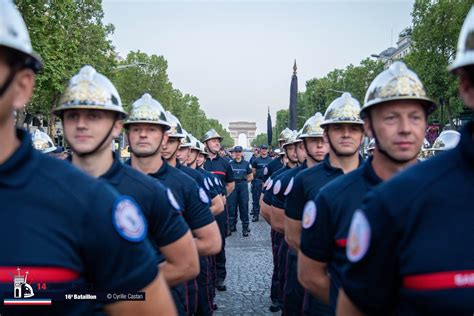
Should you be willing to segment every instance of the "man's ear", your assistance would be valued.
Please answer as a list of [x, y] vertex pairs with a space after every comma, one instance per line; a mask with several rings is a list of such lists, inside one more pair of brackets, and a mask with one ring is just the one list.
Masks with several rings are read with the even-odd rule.
[[112, 131], [112, 135], [114, 139], [119, 137], [121, 132], [123, 128], [123, 120], [116, 120], [114, 124], [114, 127]]
[[372, 138], [375, 136], [373, 136], [371, 123], [368, 117], [364, 118], [364, 129], [365, 133], [368, 137]]
[[14, 110], [22, 110], [25, 106], [31, 99], [33, 92], [35, 84], [35, 76], [33, 71], [29, 69], [22, 69], [16, 73], [15, 78], [12, 84], [15, 93], [14, 94], [13, 104]]
[[472, 109], [473, 107], [474, 109], [474, 87], [472, 87], [471, 83], [466, 73], [460, 71], [459, 90], [459, 94], [465, 104]]
[[169, 134], [166, 132], [164, 132], [163, 135], [163, 137], [162, 141], [161, 146], [166, 145], [167, 145], [169, 138]]

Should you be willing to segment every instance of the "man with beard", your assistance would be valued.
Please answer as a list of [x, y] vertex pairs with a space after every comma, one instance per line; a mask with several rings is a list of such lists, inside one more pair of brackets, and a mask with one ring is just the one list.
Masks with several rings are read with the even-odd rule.
[[[333, 181], [321, 189], [316, 198], [309, 201], [306, 209], [317, 209], [316, 218], [311, 225], [306, 225], [301, 237], [301, 251], [304, 255], [301, 266], [301, 274], [305, 275], [305, 285], [312, 294], [329, 305], [335, 314], [338, 292], [341, 285], [341, 275], [348, 262], [346, 258], [346, 246], [349, 227], [354, 212], [361, 204], [365, 194], [381, 182], [387, 180], [402, 170], [417, 162], [417, 156], [423, 144], [427, 122], [427, 117], [435, 108], [434, 103], [428, 98], [423, 85], [415, 73], [408, 69], [403, 62], [397, 61], [375, 78], [367, 91], [365, 102], [360, 114], [364, 121], [365, 133], [375, 139], [376, 145], [373, 155], [358, 169]], [[384, 89], [388, 84], [394, 86], [390, 94], [385, 94], [377, 99], [373, 99], [374, 89]], [[402, 83], [408, 79], [413, 83], [410, 90], [405, 89]]]
[[[380, 185], [367, 195], [361, 208], [355, 212], [350, 226], [346, 255], [350, 262], [342, 277], [342, 288], [338, 298], [337, 315], [471, 315], [474, 308], [474, 259], [472, 251], [474, 213], [472, 205], [472, 195], [474, 187], [474, 123], [471, 119], [461, 130], [461, 140], [455, 149], [446, 151], [412, 167]], [[456, 57], [448, 69], [459, 77], [459, 95], [469, 108], [474, 109], [474, 48], [473, 44], [474, 28], [474, 9], [471, 8], [461, 30]], [[391, 144], [387, 142], [379, 142], [385, 152], [390, 155], [389, 148], [394, 147], [410, 148], [410, 144]], [[387, 89], [376, 89], [381, 93], [375, 93], [366, 100], [371, 103], [383, 97]], [[403, 86], [407, 88], [406, 79]]]
[[[159, 180], [163, 184], [169, 188], [171, 195], [177, 198], [172, 202], [183, 210], [182, 215], [193, 233], [197, 249], [200, 256], [207, 256], [217, 253], [220, 249], [221, 244], [215, 221], [209, 209], [209, 205], [206, 201], [207, 196], [201, 194], [198, 184], [190, 177], [163, 160], [175, 155], [179, 143], [179, 139], [183, 137], [181, 123], [167, 117], [159, 101], [153, 100], [137, 100], [132, 106], [131, 113], [125, 124], [131, 151], [131, 162], [132, 167]], [[189, 315], [196, 312], [198, 296], [196, 282], [192, 281], [191, 284], [183, 283], [171, 289], [179, 315]], [[160, 123], [166, 120], [171, 127], [168, 131]]]
[[[221, 142], [223, 138], [213, 129], [210, 129], [204, 136], [203, 140], [208, 152], [208, 158], [204, 164], [204, 168], [218, 177], [221, 183], [225, 183], [225, 194], [227, 198], [230, 195], [234, 189], [235, 184], [232, 169], [228, 161], [218, 155], [219, 150], [221, 147]], [[220, 291], [226, 291], [225, 279], [227, 274], [226, 267], [225, 244], [225, 239], [230, 231], [228, 225], [228, 211], [226, 204], [224, 212], [215, 217], [219, 227], [222, 240], [222, 249], [216, 256], [216, 267], [217, 273], [216, 288]]]
[[[362, 163], [362, 159], [359, 154], [359, 150], [364, 136], [363, 123], [359, 116], [360, 108], [359, 102], [348, 93], [343, 93], [341, 97], [336, 98], [328, 107], [321, 125], [324, 129], [324, 136], [329, 145], [329, 154], [326, 155], [323, 162], [314, 167], [301, 172], [299, 176], [304, 174], [311, 181], [303, 184], [310, 187], [304, 189], [307, 194], [308, 200], [314, 198], [322, 187], [336, 178], [344, 174], [354, 170]], [[327, 304], [316, 299], [306, 293], [305, 298], [304, 315], [330, 315], [331, 312]], [[308, 259], [300, 249], [298, 256], [298, 279], [302, 285], [306, 288], [308, 287], [307, 281], [309, 276], [302, 274], [301, 269], [306, 264]], [[304, 205], [304, 212], [302, 218], [302, 227], [306, 228], [310, 226], [314, 220], [315, 213], [315, 209]], [[295, 186], [292, 191], [296, 190]]]

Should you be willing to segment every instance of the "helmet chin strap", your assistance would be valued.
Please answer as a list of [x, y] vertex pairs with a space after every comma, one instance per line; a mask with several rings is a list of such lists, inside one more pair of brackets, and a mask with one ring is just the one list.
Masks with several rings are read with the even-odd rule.
[[[299, 160], [298, 159], [294, 160], [290, 159], [290, 156], [289, 156], [287, 151], [286, 148], [284, 149], [287, 157], [290, 162], [294, 164], [298, 164], [299, 162]], [[296, 151], [296, 148], [295, 149]]]
[[65, 135], [65, 138], [66, 140], [69, 145], [74, 153], [76, 155], [79, 157], [84, 157], [95, 154], [103, 145], [107, 140], [111, 134], [117, 120], [117, 117], [115, 117], [113, 122], [111, 126], [106, 134], [96, 147], [95, 148], [89, 151], [80, 153], [75, 149], [73, 145], [71, 145], [71, 141], [70, 143]]
[[[198, 154], [196, 154], [194, 160], [188, 164], [186, 165], [191, 166], [196, 162], [198, 155]], [[190, 149], [190, 155], [192, 153], [192, 149]], [[189, 155], [188, 156], [189, 158]], [[196, 165], [197, 167], [197, 164]]]
[[313, 161], [318, 163], [322, 161], [323, 160], [315, 159], [315, 158], [310, 152], [308, 149], [305, 139], [303, 139], [304, 146], [307, 154], [307, 156], [309, 156]]

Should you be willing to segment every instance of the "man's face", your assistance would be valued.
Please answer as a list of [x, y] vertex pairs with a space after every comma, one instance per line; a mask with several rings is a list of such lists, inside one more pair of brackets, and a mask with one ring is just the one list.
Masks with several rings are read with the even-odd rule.
[[177, 151], [180, 145], [180, 139], [175, 137], [169, 137], [167, 143], [163, 142], [161, 146], [161, 154], [164, 159], [168, 160], [172, 158], [173, 156]]
[[159, 148], [162, 142], [166, 141], [167, 137], [163, 130], [160, 126], [152, 124], [141, 123], [137, 124], [131, 124], [127, 132], [129, 144], [131, 150], [137, 157], [143, 156], [147, 156], [151, 155], [155, 153], [159, 153]]
[[[28, 69], [23, 69], [18, 71], [10, 85], [0, 98], [0, 125], [13, 118], [13, 111], [18, 110], [22, 110], [29, 101], [33, 92], [34, 86], [34, 73]], [[7, 61], [7, 52], [0, 47], [0, 87], [4, 86], [12, 70]]]
[[188, 147], [184, 147], [186, 148], [179, 148], [177, 152], [176, 158], [180, 161], [181, 164], [185, 164], [188, 159], [190, 151], [190, 148]]
[[260, 149], [256, 148], [254, 150], [254, 156], [258, 156], [259, 154], [259, 150]]
[[211, 139], [207, 141], [206, 142], [206, 143], [209, 149], [214, 153], [219, 153], [221, 145], [220, 144], [220, 140], [217, 138], [213, 138], [215, 139]]
[[264, 148], [261, 148], [261, 155], [264, 157], [266, 157], [268, 153], [268, 149]]
[[188, 157], [186, 161], [187, 164], [191, 164], [195, 162], [197, 158], [199, 151], [194, 149], [190, 150]]
[[334, 148], [333, 149], [338, 155], [345, 156], [351, 156], [356, 154], [362, 142], [364, 134], [363, 127], [358, 124], [348, 124], [330, 124], [326, 130], [325, 135], [330, 142]]
[[296, 151], [296, 146], [295, 144], [291, 144], [284, 147], [288, 160], [292, 162], [293, 163], [298, 163], [298, 159]]
[[297, 159], [299, 163], [303, 163], [306, 160], [307, 156], [306, 150], [303, 142], [301, 141], [296, 144], [296, 149]]
[[[91, 152], [96, 149], [99, 144], [103, 142], [102, 147], [110, 146], [112, 139], [119, 136], [122, 126], [122, 121], [116, 121], [116, 114], [110, 111], [96, 110], [72, 109], [64, 111], [63, 116], [63, 125], [65, 137], [70, 145], [74, 150], [78, 154]], [[108, 140], [102, 142], [111, 129], [112, 127], [112, 132]]]
[[234, 159], [236, 159], [241, 160], [242, 158], [242, 151], [235, 151], [233, 152], [235, 157]]
[[325, 155], [327, 154], [329, 150], [329, 146], [327, 142], [324, 138], [325, 137], [309, 137], [304, 139], [305, 144], [306, 142], [307, 155], [311, 157], [317, 162], [319, 162], [323, 160]]
[[197, 167], [202, 167], [202, 166], [204, 163], [206, 159], [206, 156], [202, 154], [198, 154], [196, 161], [197, 165]]
[[[367, 120], [365, 126], [370, 136], [377, 138], [377, 149], [383, 150], [391, 157], [401, 162], [407, 162], [416, 158], [422, 146], [426, 128], [426, 118], [423, 106], [420, 102], [412, 100], [397, 101], [399, 100], [380, 104], [374, 107], [371, 111], [371, 121]], [[370, 122], [372, 123], [371, 129]]]
[[474, 109], [474, 87], [472, 83], [471, 83], [469, 79], [468, 72], [469, 70], [465, 68], [461, 68], [461, 69], [457, 71], [460, 80], [459, 81], [459, 94], [463, 101], [465, 105], [472, 109]]

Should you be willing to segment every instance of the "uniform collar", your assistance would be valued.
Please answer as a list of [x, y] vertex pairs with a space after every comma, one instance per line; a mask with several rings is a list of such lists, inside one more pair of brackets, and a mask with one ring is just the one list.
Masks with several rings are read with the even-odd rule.
[[474, 121], [471, 121], [466, 124], [465, 124], [461, 130], [461, 138], [459, 143], [457, 147], [461, 152], [461, 156], [467, 160], [468, 165], [469, 165], [474, 168], [474, 142], [473, 138], [474, 128]]
[[122, 170], [123, 166], [117, 154], [113, 152], [113, 163], [112, 165], [106, 173], [100, 176], [100, 178], [104, 179], [108, 182], [112, 184], [119, 184], [123, 176]]
[[163, 160], [162, 166], [154, 173], [150, 173], [150, 175], [156, 178], [160, 178], [161, 177], [167, 173], [168, 173], [171, 167], [170, 166], [165, 159], [161, 159]]
[[207, 160], [212, 161], [219, 160], [219, 158], [223, 158], [218, 155], [216, 155], [215, 158], [212, 158], [208, 157]]
[[329, 154], [326, 154], [323, 161], [323, 165], [324, 169], [328, 175], [333, 174], [337, 172], [339, 172], [343, 173], [343, 170], [339, 168], [333, 167], [330, 163], [329, 158]]
[[2, 164], [0, 164], [0, 186], [15, 187], [19, 187], [27, 183], [31, 178], [37, 163], [37, 156], [35, 156], [40, 154], [33, 148], [30, 135], [25, 130], [17, 129], [16, 133], [17, 137], [20, 141], [20, 147]]
[[[328, 175], [338, 172], [344, 173], [342, 169], [335, 167], [330, 164], [329, 158], [329, 154], [326, 154], [323, 161], [323, 166], [325, 170]], [[364, 161], [361, 155], [359, 153], [358, 157], [359, 159], [359, 163], [358, 167], [360, 167], [362, 165]]]
[[372, 156], [368, 158], [368, 160], [363, 163], [363, 175], [372, 185], [376, 185], [382, 182], [383, 181], [375, 172], [373, 168], [372, 162], [373, 160], [373, 156]]

